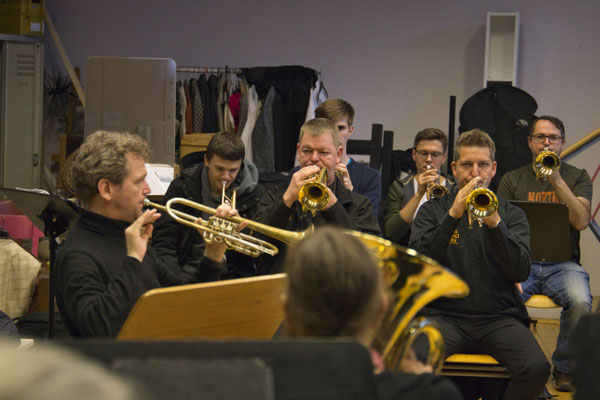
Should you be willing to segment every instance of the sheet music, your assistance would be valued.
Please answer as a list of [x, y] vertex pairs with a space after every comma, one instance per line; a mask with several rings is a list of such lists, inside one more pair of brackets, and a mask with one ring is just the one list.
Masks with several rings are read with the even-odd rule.
[[147, 174], [146, 180], [151, 190], [151, 195], [164, 195], [171, 182], [174, 178], [174, 168], [168, 165], [164, 164], [152, 164], [146, 163], [145, 166], [146, 166]]

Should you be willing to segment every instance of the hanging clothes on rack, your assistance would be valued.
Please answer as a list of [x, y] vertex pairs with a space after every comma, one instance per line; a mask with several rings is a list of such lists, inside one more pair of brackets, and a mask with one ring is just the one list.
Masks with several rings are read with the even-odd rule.
[[178, 82], [181, 88], [177, 95], [178, 107], [181, 117], [179, 133], [213, 133], [225, 130], [237, 132], [245, 143], [246, 149], [246, 158], [256, 163], [260, 172], [288, 171], [293, 167], [300, 128], [304, 122], [314, 116], [314, 109], [327, 98], [327, 94], [316, 70], [299, 66], [282, 66], [233, 69], [226, 67], [177, 67], [178, 74], [193, 74], [182, 82]]
[[315, 118], [315, 111], [318, 106], [322, 103], [327, 100], [328, 96], [327, 92], [323, 84], [319, 78], [311, 90], [309, 103], [308, 105], [307, 114], [305, 120], [306, 121], [310, 120]]
[[253, 85], [246, 93], [242, 99], [242, 110], [246, 111], [244, 125], [240, 124], [241, 132], [238, 132], [245, 146], [246, 158], [247, 159], [253, 162], [253, 150], [251, 136], [259, 114], [259, 110], [261, 105], [258, 98], [258, 95]]
[[260, 173], [271, 172], [275, 172], [275, 155], [274, 138], [275, 134], [274, 129], [274, 124], [273, 107], [276, 95], [275, 87], [271, 87], [262, 106], [252, 133], [251, 143], [253, 151], [253, 161]]
[[314, 69], [298, 66], [282, 66], [280, 67], [266, 67], [242, 68], [244, 76], [249, 85], [255, 85], [259, 98], [265, 99], [271, 87], [274, 87], [282, 102], [283, 108], [283, 113], [273, 115], [275, 126], [281, 126], [281, 131], [277, 131], [274, 137], [274, 163], [276, 171], [288, 171], [293, 167], [296, 153], [296, 144], [298, 140], [300, 128], [305, 121], [311, 88], [318, 78], [317, 73]]

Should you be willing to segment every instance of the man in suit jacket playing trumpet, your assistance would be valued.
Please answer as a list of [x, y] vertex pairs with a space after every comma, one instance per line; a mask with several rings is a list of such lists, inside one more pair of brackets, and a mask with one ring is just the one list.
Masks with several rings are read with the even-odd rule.
[[[301, 168], [291, 176], [288, 184], [271, 188], [259, 202], [256, 217], [256, 221], [278, 228], [294, 231], [301, 231], [307, 229], [312, 225], [316, 226], [331, 224], [350, 229], [378, 235], [381, 233], [372, 205], [368, 198], [345, 188], [335, 174], [336, 165], [340, 162], [342, 151], [338, 130], [334, 122], [323, 118], [316, 118], [307, 122], [302, 126], [297, 147], [297, 157]], [[318, 180], [317, 176], [321, 176], [324, 168], [326, 179], [320, 189], [327, 200], [319, 201], [315, 207], [311, 206], [313, 199], [305, 186]], [[259, 273], [270, 273], [279, 272], [282, 268], [268, 259], [265, 259]]]
[[521, 299], [526, 302], [533, 294], [540, 293], [548, 296], [557, 304], [563, 307], [560, 320], [560, 328], [556, 349], [551, 358], [554, 366], [553, 375], [557, 389], [561, 391], [571, 391], [573, 386], [570, 374], [568, 339], [570, 329], [574, 327], [582, 314], [591, 310], [592, 297], [590, 292], [589, 275], [580, 264], [579, 233], [589, 225], [591, 212], [592, 185], [588, 172], [560, 161], [559, 157], [565, 143], [565, 132], [564, 125], [560, 119], [548, 115], [537, 118], [533, 123], [528, 142], [532, 155], [532, 163], [505, 174], [499, 184], [498, 195], [509, 200], [548, 202], [563, 202], [568, 206], [570, 227], [571, 257], [570, 261], [561, 263], [546, 263], [533, 260], [529, 277], [522, 285]]

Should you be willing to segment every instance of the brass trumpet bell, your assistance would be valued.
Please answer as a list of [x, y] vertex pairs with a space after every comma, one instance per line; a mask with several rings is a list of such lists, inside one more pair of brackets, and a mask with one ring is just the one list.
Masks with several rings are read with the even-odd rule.
[[326, 184], [327, 180], [327, 169], [323, 168], [318, 175], [315, 175], [317, 180], [304, 184], [300, 190], [298, 199], [305, 214], [309, 210], [313, 216], [320, 210], [326, 206], [329, 200], [329, 195]]
[[439, 184], [434, 184], [436, 185], [431, 185], [427, 188], [426, 195], [428, 200], [432, 199], [433, 198], [437, 198], [442, 197], [448, 194], [449, 192], [448, 188], [446, 186]]
[[469, 220], [469, 228], [471, 228], [473, 219], [477, 219], [480, 227], [482, 226], [481, 218], [485, 218], [493, 214], [498, 209], [498, 201], [496, 195], [490, 190], [486, 188], [475, 188], [469, 195], [466, 200], [466, 209]]
[[535, 163], [535, 167], [536, 175], [538, 179], [543, 179], [552, 174], [552, 173], [560, 168], [561, 162], [560, 157], [554, 152], [546, 149], [536, 157]]
[[[448, 194], [449, 192], [448, 188], [446, 186], [439, 184], [439, 176], [436, 184], [429, 184], [426, 191], [426, 196], [427, 200], [431, 200], [433, 198], [437, 198], [442, 197]], [[433, 169], [432, 168], [432, 166], [428, 164], [427, 166], [427, 170]]]

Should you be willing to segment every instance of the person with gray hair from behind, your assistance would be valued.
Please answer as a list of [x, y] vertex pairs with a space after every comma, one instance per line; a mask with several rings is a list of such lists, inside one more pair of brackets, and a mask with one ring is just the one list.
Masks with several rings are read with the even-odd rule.
[[0, 400], [52, 400], [75, 399], [98, 400], [140, 400], [146, 398], [146, 393], [142, 393], [142, 388], [110, 372], [102, 365], [86, 358], [70, 350], [47, 344], [37, 344], [25, 349], [19, 348], [13, 343], [0, 341]]
[[389, 300], [384, 283], [383, 275], [373, 255], [360, 239], [346, 234], [339, 228], [328, 226], [319, 228], [312, 234], [291, 247], [286, 259], [287, 282], [283, 300], [285, 317], [284, 330], [287, 335], [295, 337], [352, 338], [364, 345], [370, 352], [379, 400], [439, 399], [450, 400], [462, 398], [457, 388], [446, 378], [432, 374], [432, 368], [406, 356], [400, 364], [403, 372], [386, 370], [380, 354], [374, 349], [369, 347], [372, 338], [381, 325]]
[[[144, 200], [150, 191], [146, 178], [145, 162], [149, 159], [150, 151], [148, 145], [141, 137], [127, 133], [99, 131], [88, 137], [77, 151], [73, 163], [73, 187], [84, 206], [77, 223], [59, 250], [52, 277], [57, 303], [64, 322], [73, 337], [116, 337], [137, 299], [148, 290], [161, 287], [216, 280], [224, 266], [223, 257], [227, 246], [220, 243], [214, 243], [208, 246], [197, 268], [190, 273], [176, 273], [177, 269], [166, 265], [157, 258], [148, 243], [153, 231], [153, 224], [160, 216], [155, 209], [143, 211]], [[217, 216], [228, 216], [230, 210], [217, 210]]]

